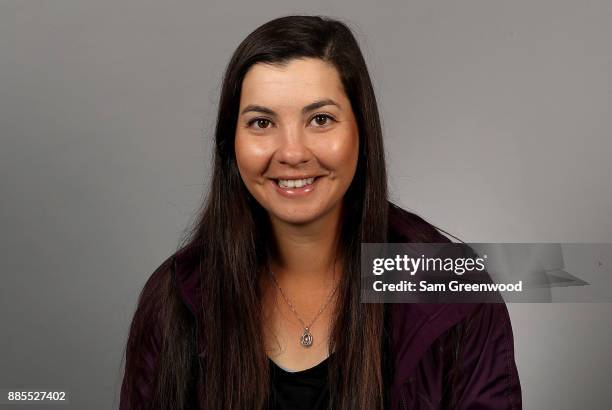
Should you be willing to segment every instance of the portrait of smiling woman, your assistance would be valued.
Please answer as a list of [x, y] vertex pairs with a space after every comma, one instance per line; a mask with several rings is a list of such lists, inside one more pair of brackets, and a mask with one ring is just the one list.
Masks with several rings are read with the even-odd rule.
[[269, 21], [245, 37], [232, 56], [223, 79], [214, 139], [214, 158], [210, 191], [187, 241], [152, 273], [140, 296], [127, 341], [120, 409], [521, 409], [521, 389], [514, 359], [512, 328], [504, 303], [462, 304], [377, 304], [360, 302], [360, 255], [362, 242], [451, 242], [433, 224], [389, 202], [383, 139], [376, 99], [365, 61], [355, 38], [346, 23], [320, 16], [286, 16]]

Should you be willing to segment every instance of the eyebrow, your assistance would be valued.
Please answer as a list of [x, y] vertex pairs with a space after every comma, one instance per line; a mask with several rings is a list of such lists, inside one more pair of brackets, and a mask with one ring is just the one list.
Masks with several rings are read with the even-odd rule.
[[[302, 114], [305, 114], [309, 112], [328, 105], [333, 105], [337, 107], [341, 110], [340, 105], [331, 99], [322, 99], [307, 105], [302, 108]], [[266, 107], [258, 105], [254, 105], [250, 104], [252, 105], [248, 105], [242, 110], [240, 116], [248, 112], [258, 112], [274, 116], [278, 115], [274, 111]]]

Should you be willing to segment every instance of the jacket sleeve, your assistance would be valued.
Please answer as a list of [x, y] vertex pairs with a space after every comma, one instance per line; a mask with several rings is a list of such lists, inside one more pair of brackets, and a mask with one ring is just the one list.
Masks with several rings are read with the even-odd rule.
[[161, 327], [161, 308], [162, 304], [161, 291], [170, 279], [170, 269], [171, 263], [169, 259], [163, 262], [149, 278], [141, 292], [136, 310], [131, 323], [125, 353], [125, 370], [121, 388], [119, 410], [125, 410], [144, 409], [149, 407], [153, 398], [156, 369], [162, 345], [163, 331]]
[[513, 334], [510, 320], [506, 305], [502, 303], [484, 303], [466, 321], [465, 325], [463, 345], [461, 353], [461, 374], [459, 388], [458, 408], [464, 410], [504, 409], [515, 410], [522, 408], [521, 388], [518, 373], [515, 362]]

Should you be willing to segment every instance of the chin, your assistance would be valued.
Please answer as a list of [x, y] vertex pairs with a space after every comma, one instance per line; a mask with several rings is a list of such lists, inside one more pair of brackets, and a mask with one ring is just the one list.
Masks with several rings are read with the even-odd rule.
[[304, 210], [297, 212], [275, 212], [269, 211], [272, 216], [276, 219], [285, 223], [296, 224], [306, 224], [312, 222], [316, 220], [322, 216], [322, 212], [309, 210]]
[[274, 214], [275, 218], [285, 223], [292, 224], [306, 224], [311, 222], [317, 219], [317, 215], [303, 214], [293, 214], [289, 215], [279, 214]]

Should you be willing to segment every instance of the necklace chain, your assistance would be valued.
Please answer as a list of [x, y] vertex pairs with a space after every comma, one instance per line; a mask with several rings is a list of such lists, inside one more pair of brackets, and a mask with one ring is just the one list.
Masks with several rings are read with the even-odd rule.
[[312, 343], [312, 336], [310, 333], [310, 329], [311, 327], [325, 309], [331, 301], [336, 292], [338, 288], [338, 285], [336, 285], [333, 291], [330, 295], [325, 303], [323, 304], [318, 312], [307, 326], [304, 322], [293, 305], [285, 294], [278, 282], [276, 278], [274, 273], [270, 270], [270, 275], [279, 291], [280, 291], [281, 295], [296, 317], [300, 322], [304, 329], [304, 332], [300, 340], [301, 344], [305, 347], [309, 347]]

